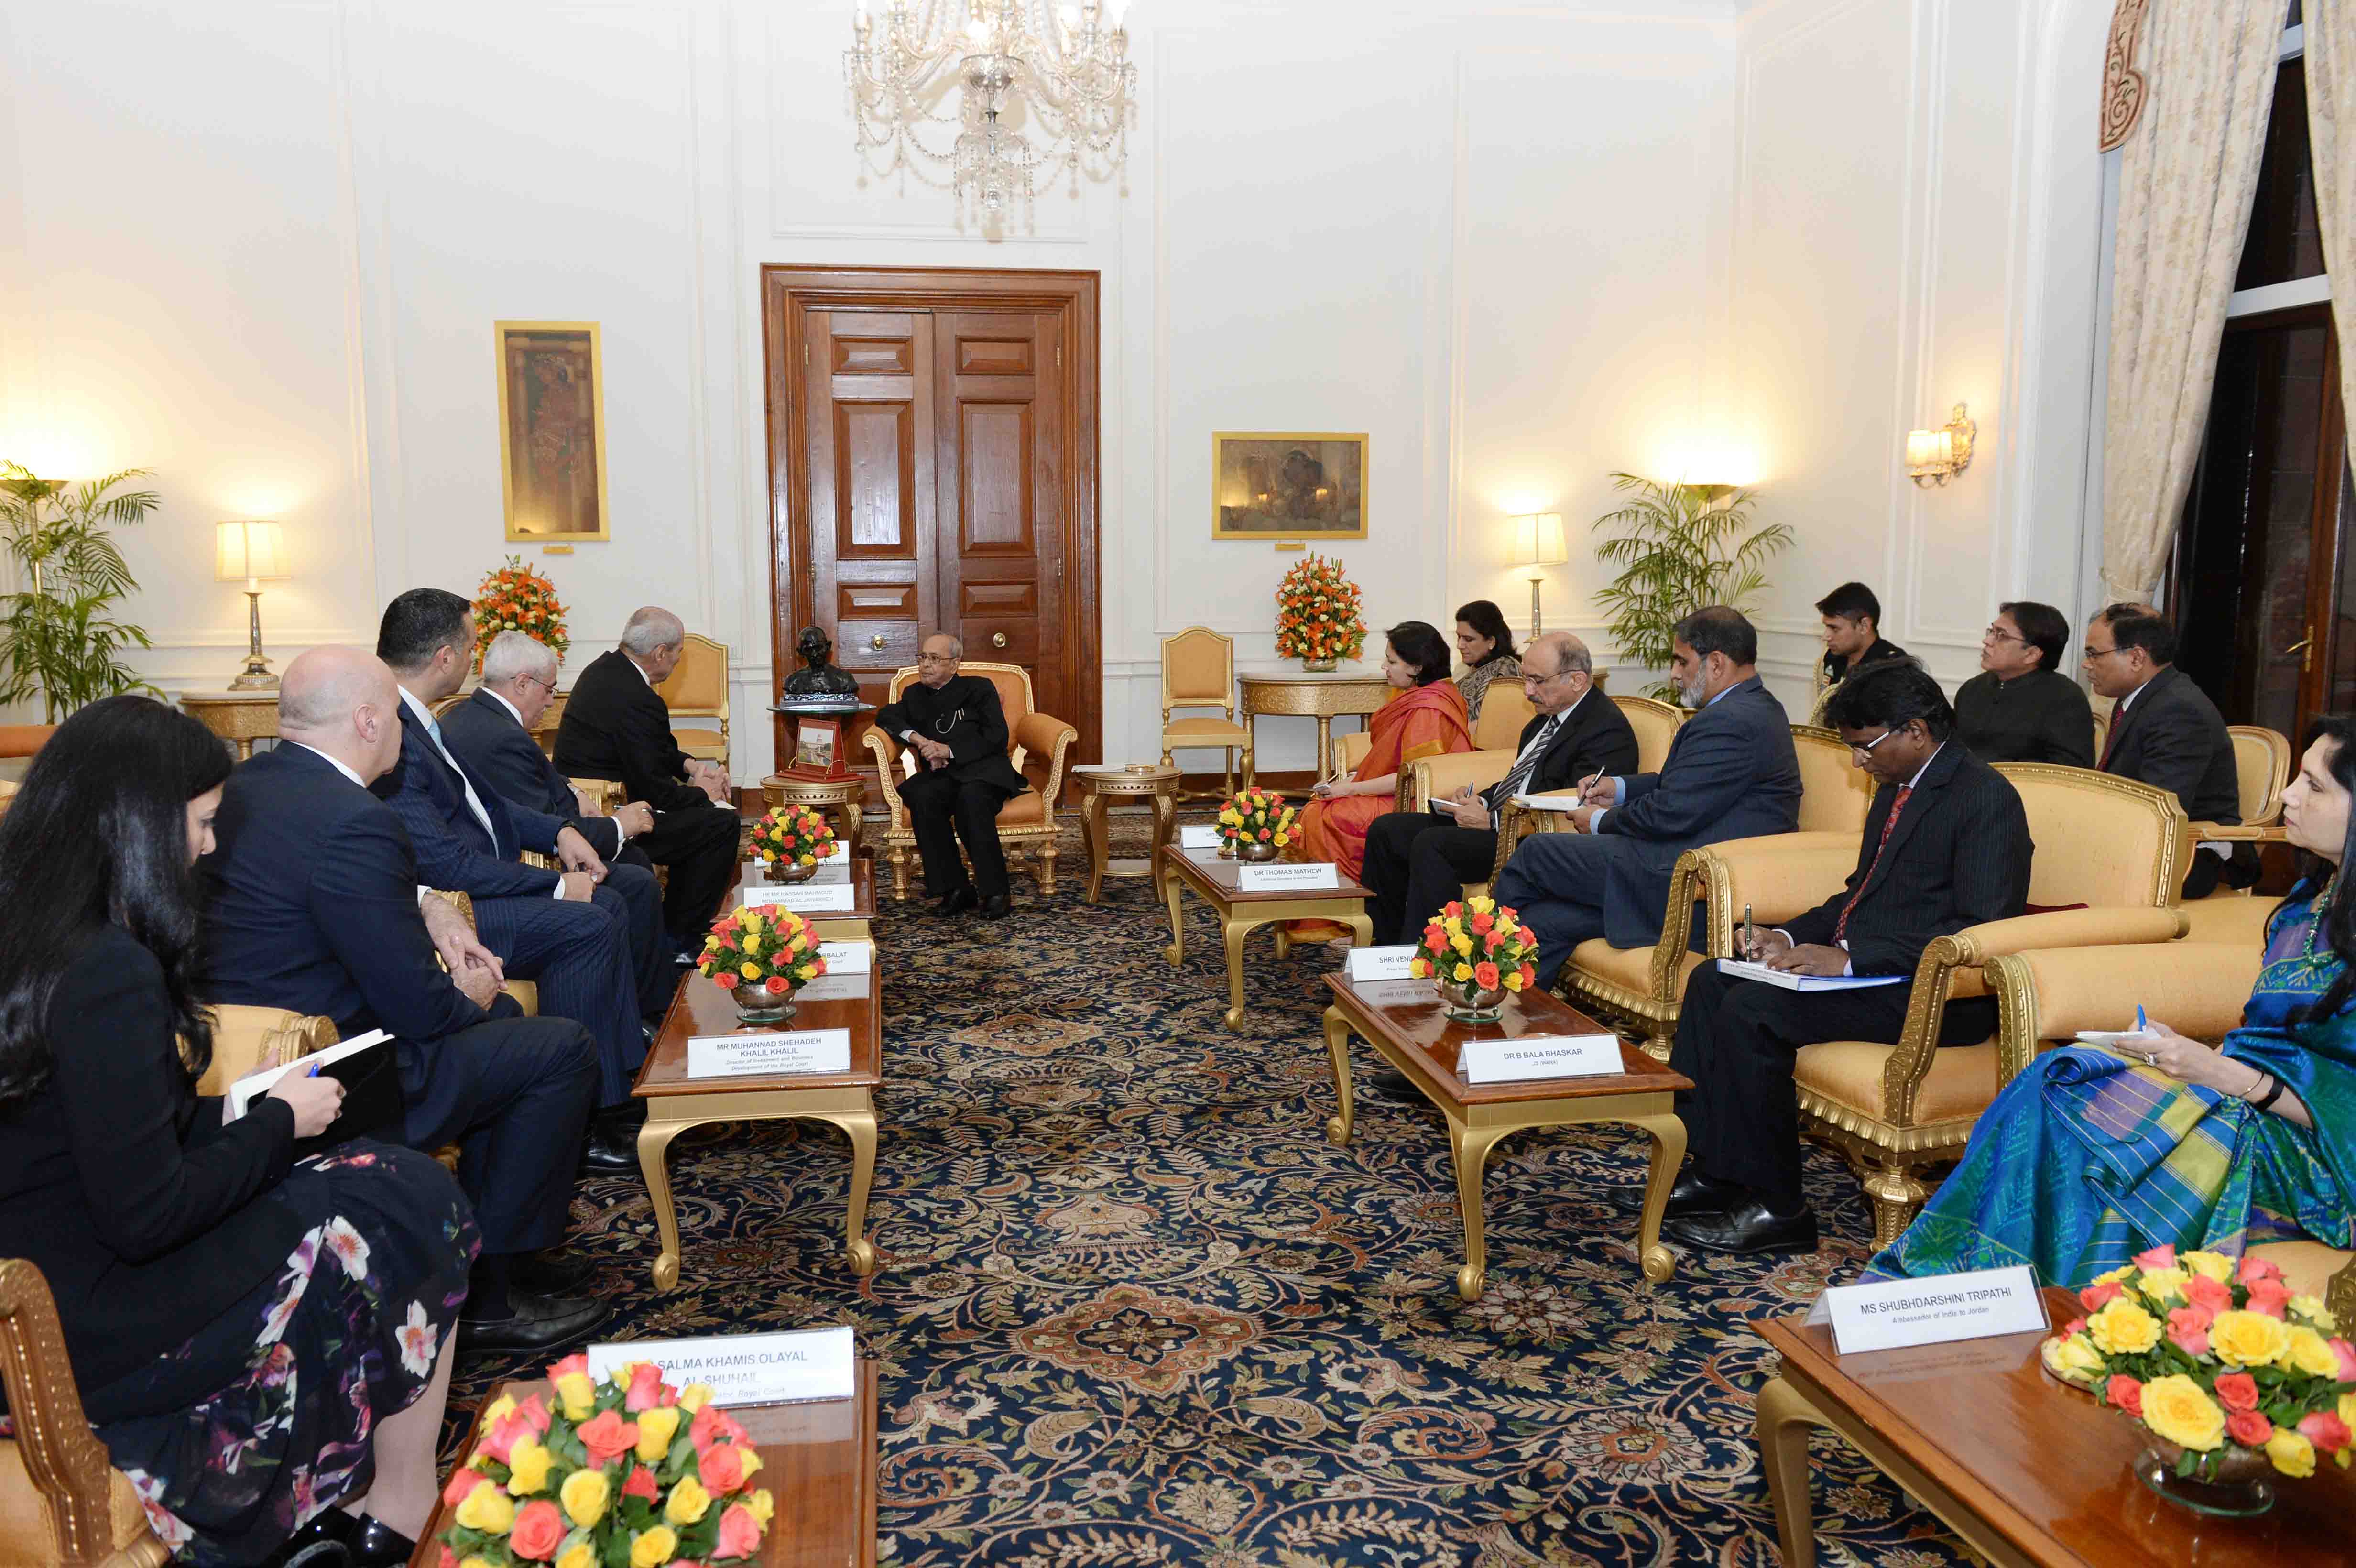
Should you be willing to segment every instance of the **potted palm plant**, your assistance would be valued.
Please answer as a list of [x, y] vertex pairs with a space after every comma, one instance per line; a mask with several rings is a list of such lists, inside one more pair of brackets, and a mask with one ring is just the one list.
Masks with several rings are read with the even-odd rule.
[[[1610, 535], [1597, 546], [1601, 560], [1621, 568], [1619, 575], [1597, 595], [1611, 615], [1608, 629], [1622, 656], [1653, 671], [1665, 670], [1672, 660], [1675, 624], [1694, 610], [1715, 603], [1745, 611], [1765, 583], [1764, 563], [1793, 542], [1786, 524], [1756, 525], [1750, 515], [1755, 493], [1724, 486], [1654, 481], [1628, 473], [1613, 474], [1614, 489], [1634, 496], [1625, 506], [1594, 521], [1594, 530]], [[1659, 679], [1644, 694], [1675, 703], [1679, 696], [1674, 683]]]
[[142, 523], [160, 500], [155, 491], [115, 489], [146, 471], [124, 471], [75, 485], [41, 478], [18, 464], [0, 462], [0, 529], [19, 577], [20, 592], [0, 596], [0, 703], [22, 701], [38, 690], [50, 723], [99, 699], [137, 689], [163, 695], [121, 661], [125, 649], [152, 645], [143, 629], [112, 619], [113, 607], [137, 586], [108, 529]]

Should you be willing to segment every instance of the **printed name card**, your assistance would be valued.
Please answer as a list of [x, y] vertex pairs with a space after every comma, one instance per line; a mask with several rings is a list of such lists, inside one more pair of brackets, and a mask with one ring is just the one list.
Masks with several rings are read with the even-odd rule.
[[872, 971], [875, 945], [870, 941], [836, 942], [827, 941], [819, 943], [819, 953], [828, 965], [828, 977], [841, 975], [863, 975]]
[[590, 1345], [585, 1351], [591, 1378], [604, 1381], [617, 1368], [634, 1362], [649, 1362], [662, 1369], [666, 1381], [677, 1389], [700, 1381], [714, 1390], [713, 1403], [723, 1407], [848, 1399], [855, 1392], [855, 1340], [851, 1326], [787, 1332]]
[[865, 973], [830, 973], [806, 984], [796, 994], [797, 1002], [815, 1002], [862, 999], [869, 995], [871, 977]]
[[1607, 1033], [1576, 1036], [1530, 1036], [1510, 1039], [1463, 1041], [1459, 1051], [1458, 1075], [1469, 1085], [1616, 1074], [1625, 1070], [1617, 1037]]
[[1837, 1351], [1843, 1355], [2044, 1330], [2049, 1323], [2030, 1266], [2018, 1265], [2004, 1268], [1825, 1289], [1809, 1321], [1830, 1320]]
[[1223, 847], [1217, 827], [1212, 824], [1183, 825], [1178, 829], [1178, 846], [1182, 850], [1203, 849], [1215, 850]]
[[1245, 865], [1238, 867], [1237, 891], [1250, 891], [1335, 889], [1339, 886], [1337, 867], [1332, 863], [1282, 864]]
[[1417, 950], [1412, 944], [1352, 949], [1346, 955], [1346, 977], [1355, 983], [1407, 980], [1413, 978], [1408, 966]]
[[799, 913], [845, 912], [853, 908], [855, 891], [846, 880], [834, 882], [814, 880], [789, 886], [744, 887], [740, 893], [741, 903], [746, 908], [776, 907]]
[[688, 1076], [691, 1078], [845, 1073], [850, 1071], [850, 1032], [846, 1028], [690, 1038]]

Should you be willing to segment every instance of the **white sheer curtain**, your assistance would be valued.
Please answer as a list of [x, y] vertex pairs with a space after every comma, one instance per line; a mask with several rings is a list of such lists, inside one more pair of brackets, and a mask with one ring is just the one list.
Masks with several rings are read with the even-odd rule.
[[[2105, 434], [2104, 575], [2108, 600], [2151, 601], [2165, 566], [2201, 445], [2227, 304], [2247, 229], [2270, 109], [2286, 5], [2279, 0], [2152, 0], [2137, 63], [2147, 82], [2145, 110], [2123, 147]], [[2324, 96], [2311, 80], [2310, 100]]]
[[2356, 415], [2356, 0], [2307, 0], [2304, 7], [2305, 57], [2316, 199], [2340, 344], [2340, 369], [2343, 408]]

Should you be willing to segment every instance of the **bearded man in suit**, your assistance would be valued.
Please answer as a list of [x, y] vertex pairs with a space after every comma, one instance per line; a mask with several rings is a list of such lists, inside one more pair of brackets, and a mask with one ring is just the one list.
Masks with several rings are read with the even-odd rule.
[[[944, 917], [979, 907], [986, 919], [1002, 919], [1010, 911], [1008, 869], [995, 823], [1005, 800], [1021, 795], [1027, 785], [1006, 755], [1010, 734], [996, 688], [990, 680], [958, 674], [963, 643], [948, 634], [935, 634], [921, 645], [917, 681], [876, 714], [875, 724], [916, 753], [917, 771], [897, 786], [907, 807], [925, 873], [926, 895]], [[973, 866], [970, 880], [958, 853], [960, 837]]]

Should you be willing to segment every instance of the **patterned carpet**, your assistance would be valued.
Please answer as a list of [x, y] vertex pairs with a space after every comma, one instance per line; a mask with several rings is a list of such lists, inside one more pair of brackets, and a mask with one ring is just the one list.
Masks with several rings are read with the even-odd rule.
[[[887, 1010], [884, 1127], [870, 1226], [885, 1264], [862, 1282], [841, 1261], [845, 1146], [816, 1123], [688, 1135], [671, 1152], [686, 1245], [680, 1288], [657, 1297], [647, 1275], [657, 1248], [647, 1198], [636, 1180], [584, 1182], [574, 1203], [584, 1247], [607, 1262], [616, 1339], [851, 1322], [881, 1366], [883, 1560], [898, 1564], [1131, 1565], [1768, 1564], [1779, 1558], [1751, 1434], [1751, 1395], [1774, 1368], [1747, 1320], [1795, 1309], [1863, 1262], [1870, 1221], [1853, 1180], [1828, 1153], [1810, 1151], [1808, 1185], [1827, 1240], [1819, 1254], [1778, 1262], [1685, 1261], [1672, 1283], [1645, 1285], [1632, 1253], [1645, 1151], [1640, 1135], [1610, 1127], [1525, 1135], [1500, 1147], [1487, 1179], [1490, 1261], [1485, 1298], [1468, 1307], [1451, 1290], [1461, 1243], [1452, 1172], [1437, 1114], [1365, 1098], [1350, 1149], [1323, 1141], [1333, 1097], [1318, 1025], [1326, 950], [1298, 951], [1281, 965], [1255, 934], [1244, 1033], [1222, 1028], [1225, 991], [1209, 912], [1190, 899], [1186, 965], [1164, 964], [1165, 926], [1144, 882], [1114, 882], [1092, 909], [1067, 875], [1053, 901], [1018, 876], [1015, 917], [998, 924], [889, 915], [878, 924]], [[1814, 1457], [1822, 1560], [1917, 1568], [1970, 1561], [1934, 1520], [1837, 1442], [1819, 1435]], [[460, 1363], [449, 1438], [488, 1384], [520, 1369], [480, 1358]]]

